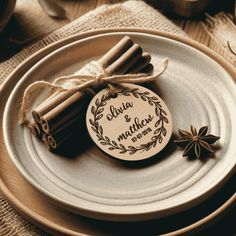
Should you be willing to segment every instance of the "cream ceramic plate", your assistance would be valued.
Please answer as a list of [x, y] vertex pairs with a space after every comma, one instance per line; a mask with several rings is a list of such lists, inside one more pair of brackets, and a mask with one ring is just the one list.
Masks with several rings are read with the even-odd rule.
[[215, 192], [223, 184], [225, 179], [232, 173], [236, 162], [233, 142], [236, 137], [234, 121], [236, 117], [235, 96], [236, 89], [233, 79], [222, 67], [209, 57], [197, 50], [180, 42], [163, 37], [139, 33], [127, 33], [147, 51], [152, 52], [153, 64], [157, 66], [164, 57], [170, 57], [170, 64], [166, 73], [157, 82], [155, 88], [158, 93], [166, 103], [172, 114], [175, 135], [178, 128], [188, 129], [191, 123], [197, 126], [209, 125], [211, 133], [221, 136], [220, 143], [215, 158], [191, 161], [186, 158], [181, 157], [182, 151], [175, 148], [171, 140], [169, 146], [159, 155], [150, 162], [144, 162], [137, 165], [131, 165], [111, 159], [94, 146], [90, 144], [84, 148], [81, 144], [82, 140], [78, 134], [77, 146], [80, 147], [79, 154], [69, 157], [50, 153], [44, 146], [31, 136], [27, 129], [17, 125], [17, 112], [24, 87], [36, 80], [51, 80], [59, 75], [71, 73], [87, 62], [100, 56], [126, 33], [111, 33], [88, 38], [72, 43], [50, 54], [34, 66], [18, 83], [8, 100], [4, 114], [4, 137], [8, 151], [13, 161], [21, 172], [32, 184], [56, 203], [69, 210], [85, 215], [101, 219], [130, 221], [156, 218], [180, 212], [197, 204]]

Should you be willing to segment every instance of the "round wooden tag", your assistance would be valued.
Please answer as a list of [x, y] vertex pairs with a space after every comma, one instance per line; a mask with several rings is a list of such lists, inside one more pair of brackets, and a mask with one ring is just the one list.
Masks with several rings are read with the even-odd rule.
[[111, 96], [108, 89], [104, 89], [95, 95], [88, 107], [86, 121], [89, 134], [98, 147], [108, 154], [119, 159], [131, 161], [144, 160], [160, 152], [167, 144], [172, 134], [172, 121], [170, 113], [165, 103], [160, 97], [150, 90], [141, 86], [130, 84], [122, 84], [123, 90], [118, 92], [116, 97]]

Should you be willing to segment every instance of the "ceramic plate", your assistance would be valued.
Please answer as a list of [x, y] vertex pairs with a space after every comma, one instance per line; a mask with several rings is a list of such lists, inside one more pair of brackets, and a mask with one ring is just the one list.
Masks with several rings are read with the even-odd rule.
[[[180, 42], [168, 38], [140, 33], [127, 33], [147, 51], [152, 54], [153, 63], [157, 68], [163, 58], [169, 57], [170, 64], [165, 74], [152, 87], [166, 103], [172, 113], [174, 133], [175, 136], [178, 128], [187, 129], [192, 124], [198, 127], [209, 125], [211, 133], [221, 136], [215, 157], [201, 160], [191, 160], [182, 157], [182, 152], [174, 146], [172, 140], [165, 150], [151, 161], [135, 165], [113, 160], [91, 144], [89, 139], [82, 139], [79, 134], [75, 142], [78, 149], [60, 155], [50, 153], [43, 144], [37, 141], [26, 129], [19, 126], [17, 122], [17, 109], [20, 105], [22, 94], [27, 85], [37, 80], [52, 80], [58, 76], [72, 73], [90, 60], [98, 58], [126, 33], [111, 33], [92, 37], [72, 43], [55, 51], [46, 57], [29, 70], [16, 86], [8, 100], [4, 114], [4, 137], [9, 154], [16, 166], [31, 184], [49, 197], [54, 202], [69, 210], [92, 217], [101, 219], [130, 221], [156, 218], [178, 213], [199, 203], [216, 191], [232, 173], [236, 161], [234, 157], [236, 151], [232, 143], [235, 139], [235, 125], [233, 121], [236, 117], [235, 96], [236, 88], [232, 77], [215, 61], [201, 52]], [[41, 96], [37, 96], [33, 103], [39, 102]]]

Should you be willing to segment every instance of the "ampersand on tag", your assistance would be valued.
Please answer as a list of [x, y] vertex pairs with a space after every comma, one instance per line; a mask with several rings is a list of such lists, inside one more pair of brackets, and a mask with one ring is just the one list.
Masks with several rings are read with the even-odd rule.
[[127, 123], [131, 121], [131, 118], [127, 115], [123, 116], [125, 117], [125, 120]]
[[119, 159], [132, 161], [142, 160], [151, 157], [161, 151], [167, 144], [172, 134], [172, 121], [170, 113], [166, 105], [162, 99], [152, 91], [141, 86], [130, 84], [121, 84], [125, 87], [123, 90], [118, 92], [115, 98], [111, 96], [108, 89], [104, 89], [94, 96], [88, 108], [86, 120], [88, 131], [96, 145], [108, 154]]

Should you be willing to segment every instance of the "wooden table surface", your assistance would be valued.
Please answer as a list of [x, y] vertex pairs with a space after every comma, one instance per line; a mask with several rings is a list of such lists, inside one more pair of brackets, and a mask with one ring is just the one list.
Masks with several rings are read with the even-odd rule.
[[[59, 20], [51, 18], [42, 10], [37, 0], [17, 0], [16, 8], [13, 16], [5, 29], [0, 36], [0, 62], [5, 60], [14, 54], [22, 48], [43, 37], [54, 30], [63, 26], [91, 10], [104, 4], [119, 3], [123, 1], [119, 0], [73, 0], [61, 1], [61, 3], [67, 11], [67, 19]], [[205, 33], [199, 19], [190, 20], [181, 18], [182, 17], [171, 16], [170, 19], [184, 30], [189, 36], [202, 43], [208, 45], [211, 39]], [[215, 0], [215, 2], [220, 2], [214, 6], [212, 11], [222, 10], [222, 9], [233, 12], [233, 7], [229, 0], [229, 5], [225, 0], [223, 5], [221, 0]], [[145, 0], [149, 3], [157, 7], [156, 0]]]
[[[91, 10], [106, 3], [117, 3], [122, 1], [114, 0], [72, 0], [62, 1], [62, 4], [65, 8], [67, 12], [67, 19], [61, 20], [57, 20], [49, 17], [42, 9], [36, 0], [18, 0], [14, 14], [12, 18], [7, 26], [0, 36], [0, 61], [3, 61], [10, 57], [19, 51], [24, 47], [41, 38], [58, 28], [63, 26]], [[168, 16], [173, 22], [181, 27], [190, 37], [208, 46], [210, 40], [209, 36], [205, 34], [199, 19], [185, 19], [175, 16]], [[220, 233], [226, 230], [230, 235], [236, 232], [236, 227], [232, 225], [231, 220], [235, 219], [236, 211], [234, 210], [213, 227], [209, 228], [208, 234]], [[224, 6], [218, 4], [210, 11], [216, 11], [220, 9], [231, 12], [234, 11], [230, 4], [226, 4], [224, 0]], [[151, 3], [156, 2], [152, 0]]]

